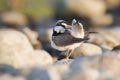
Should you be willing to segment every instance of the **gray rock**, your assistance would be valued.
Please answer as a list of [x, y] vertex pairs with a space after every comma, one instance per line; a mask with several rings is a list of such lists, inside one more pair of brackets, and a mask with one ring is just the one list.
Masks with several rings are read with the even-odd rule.
[[[100, 26], [101, 27], [109, 25], [113, 22], [113, 19], [111, 15], [107, 14], [106, 13], [107, 8], [105, 4], [106, 4], [104, 1], [100, 0], [101, 1], [91, 0], [78, 0], [74, 1], [68, 0], [61, 0], [65, 3], [63, 4], [66, 4], [64, 8], [69, 9], [67, 10], [66, 11], [66, 14], [67, 12], [68, 11], [69, 11], [69, 15], [70, 13], [74, 13], [78, 14], [78, 15], [88, 19], [90, 19], [91, 23], [94, 27], [99, 27]], [[65, 11], [64, 9], [62, 9], [60, 10], [62, 11], [60, 11], [58, 11], [62, 13], [65, 12]], [[64, 10], [63, 12], [62, 10]], [[59, 7], [58, 8], [59, 10]]]
[[52, 67], [47, 68], [43, 67], [45, 68], [33, 68], [28, 75], [27, 74], [26, 80], [61, 80], [60, 76], [56, 70], [56, 69]]
[[2, 75], [0, 75], [0, 80], [25, 80], [25, 78], [20, 76], [13, 76], [6, 74]]
[[13, 76], [15, 76], [19, 75], [19, 70], [18, 70], [11, 66], [4, 64], [0, 64], [0, 74], [9, 74]]
[[38, 33], [34, 31], [29, 28], [27, 27], [29, 26], [26, 26], [28, 21], [27, 20], [26, 16], [21, 13], [16, 12], [12, 11], [7, 11], [9, 12], [4, 12], [0, 15], [1, 17], [0, 16], [1, 23], [5, 26], [0, 26], [0, 27], [7, 28], [12, 28], [22, 32], [26, 35], [32, 45], [35, 49], [39, 49], [43, 47], [42, 46], [40, 42], [39, 40], [38, 42]]
[[[120, 38], [119, 35], [120, 34], [119, 31], [118, 31], [115, 29], [116, 30], [112, 29], [105, 30], [107, 29], [103, 30], [104, 29], [96, 31], [98, 32], [98, 34], [94, 34], [90, 35], [90, 39], [89, 42], [90, 42], [103, 47], [107, 49], [111, 49], [110, 50], [115, 46], [119, 45], [120, 40], [118, 39]], [[120, 30], [119, 28], [118, 30]]]
[[64, 65], [62, 64], [66, 65], [70, 65], [72, 61], [75, 61], [72, 59], [67, 59], [69, 60], [65, 59], [63, 59], [58, 61], [57, 61], [53, 64]]
[[70, 64], [75, 60], [71, 59], [67, 60], [68, 59], [61, 59], [63, 60], [56, 61], [53, 66], [54, 67], [55, 67], [57, 71], [62, 75], [60, 76], [65, 76], [69, 71], [70, 69], [69, 68]]
[[0, 64], [6, 64], [12, 66], [16, 68], [26, 68], [36, 66], [40, 66], [44, 63], [44, 64], [47, 63], [46, 61], [45, 63], [45, 59], [43, 63], [43, 61], [41, 61], [41, 56], [38, 56], [38, 54], [35, 54], [34, 50], [26, 36], [20, 32], [13, 30], [9, 29], [5, 30], [7, 29], [3, 29], [1, 30], [0, 31]]
[[[50, 41], [52, 34], [53, 31], [51, 27], [49, 28], [41, 28], [38, 30], [39, 34], [39, 37], [41, 41], [46, 42], [50, 42]], [[52, 27], [53, 27], [53, 26], [52, 25]]]
[[[35, 50], [34, 53], [36, 54], [36, 58], [40, 58], [39, 59], [39, 62], [41, 62], [41, 65], [48, 65], [53, 64], [53, 59], [51, 55], [46, 51], [41, 49], [42, 50]], [[38, 56], [39, 57], [37, 57], [37, 56]]]
[[53, 65], [54, 69], [55, 67], [56, 69], [59, 73], [60, 74], [62, 75], [60, 76], [64, 76], [64, 73], [65, 75], [68, 71], [69, 73], [69, 65], [61, 64], [57, 64]]
[[75, 49], [72, 55], [72, 57], [75, 57], [73, 58], [80, 56], [84, 56], [97, 55], [102, 54], [102, 50], [99, 46], [89, 43], [83, 43], [81, 46]]
[[15, 29], [17, 30], [24, 33], [27, 37], [34, 48], [35, 49], [41, 49], [42, 48], [42, 44], [41, 43], [38, 39], [38, 35], [39, 36], [37, 32], [32, 30], [26, 26], [27, 27], [22, 28], [24, 27], [21, 28], [21, 27]]
[[84, 57], [75, 59], [75, 62], [74, 60], [72, 64], [71, 62], [71, 70], [73, 70], [69, 73], [69, 77], [65, 78], [65, 80], [118, 80], [120, 79], [119, 74], [120, 76], [120, 69], [119, 71], [120, 63], [120, 55], [118, 54], [112, 53], [114, 52], [108, 52], [111, 54], [100, 55], [102, 56], [96, 56]]
[[14, 11], [9, 11], [2, 13], [0, 17], [1, 17], [1, 22], [8, 25], [16, 25], [25, 26], [27, 23], [27, 19], [25, 15]]

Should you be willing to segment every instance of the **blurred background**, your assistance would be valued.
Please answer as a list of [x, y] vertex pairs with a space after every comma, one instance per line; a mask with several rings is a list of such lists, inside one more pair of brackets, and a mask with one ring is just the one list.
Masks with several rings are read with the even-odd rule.
[[[103, 32], [103, 35], [95, 36], [93, 38], [90, 42], [98, 45], [105, 48], [110, 49], [111, 49], [116, 46], [119, 45], [120, 41], [119, 39], [120, 39], [118, 34], [120, 29], [120, 0], [0, 0], [0, 27], [3, 28], [13, 28], [22, 32], [21, 29], [23, 29], [23, 27], [28, 28], [22, 31], [27, 35], [31, 42], [31, 43], [35, 49], [39, 49], [42, 48], [49, 52], [52, 56], [55, 56], [55, 54], [53, 54], [55, 50], [52, 49], [50, 45], [50, 38], [52, 33], [52, 29], [55, 24], [56, 21], [62, 19], [67, 21], [69, 25], [74, 18], [80, 21], [83, 25], [86, 30], [96, 31], [101, 32]], [[104, 34], [108, 34], [109, 33], [112, 35], [107, 35], [107, 39], [103, 39], [105, 38]], [[117, 30], [116, 28], [117, 26]]]
[[[120, 23], [120, 0], [0, 0], [0, 80], [120, 80]], [[67, 21], [71, 25], [72, 20], [75, 19], [79, 20], [87, 31], [98, 32], [98, 33], [89, 35], [90, 39], [85, 43], [80, 46], [74, 50], [72, 55], [71, 55], [70, 59], [64, 59], [65, 57], [64, 51], [62, 52], [56, 50], [51, 47], [50, 40], [53, 31], [53, 27], [54, 27], [56, 22], [61, 19]]]

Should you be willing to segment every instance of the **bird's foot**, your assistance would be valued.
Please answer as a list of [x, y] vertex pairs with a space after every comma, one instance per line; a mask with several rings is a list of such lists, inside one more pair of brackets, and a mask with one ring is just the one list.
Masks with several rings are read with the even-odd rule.
[[68, 55], [65, 59], [68, 60], [69, 60], [69, 59]]

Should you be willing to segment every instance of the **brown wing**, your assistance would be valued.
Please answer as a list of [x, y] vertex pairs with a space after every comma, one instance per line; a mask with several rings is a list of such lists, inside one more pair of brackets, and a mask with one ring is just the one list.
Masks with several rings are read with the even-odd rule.
[[57, 36], [55, 36], [52, 38], [56, 45], [59, 46], [64, 46], [71, 45], [71, 44], [80, 42], [88, 40], [90, 38], [82, 38], [84, 39], [79, 38], [75, 38], [71, 36], [71, 34], [66, 32], [66, 33], [61, 34]]

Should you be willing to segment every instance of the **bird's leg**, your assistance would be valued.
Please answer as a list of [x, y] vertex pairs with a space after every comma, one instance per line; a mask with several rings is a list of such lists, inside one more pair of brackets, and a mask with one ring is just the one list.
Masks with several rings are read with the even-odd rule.
[[66, 54], [66, 59], [68, 60], [69, 59], [68, 55], [69, 53], [69, 49], [67, 49]]
[[68, 59], [70, 57], [73, 51], [74, 50], [70, 49], [68, 55]]
[[66, 59], [68, 60], [71, 55], [71, 53], [74, 51], [72, 49], [68, 49], [66, 53]]

